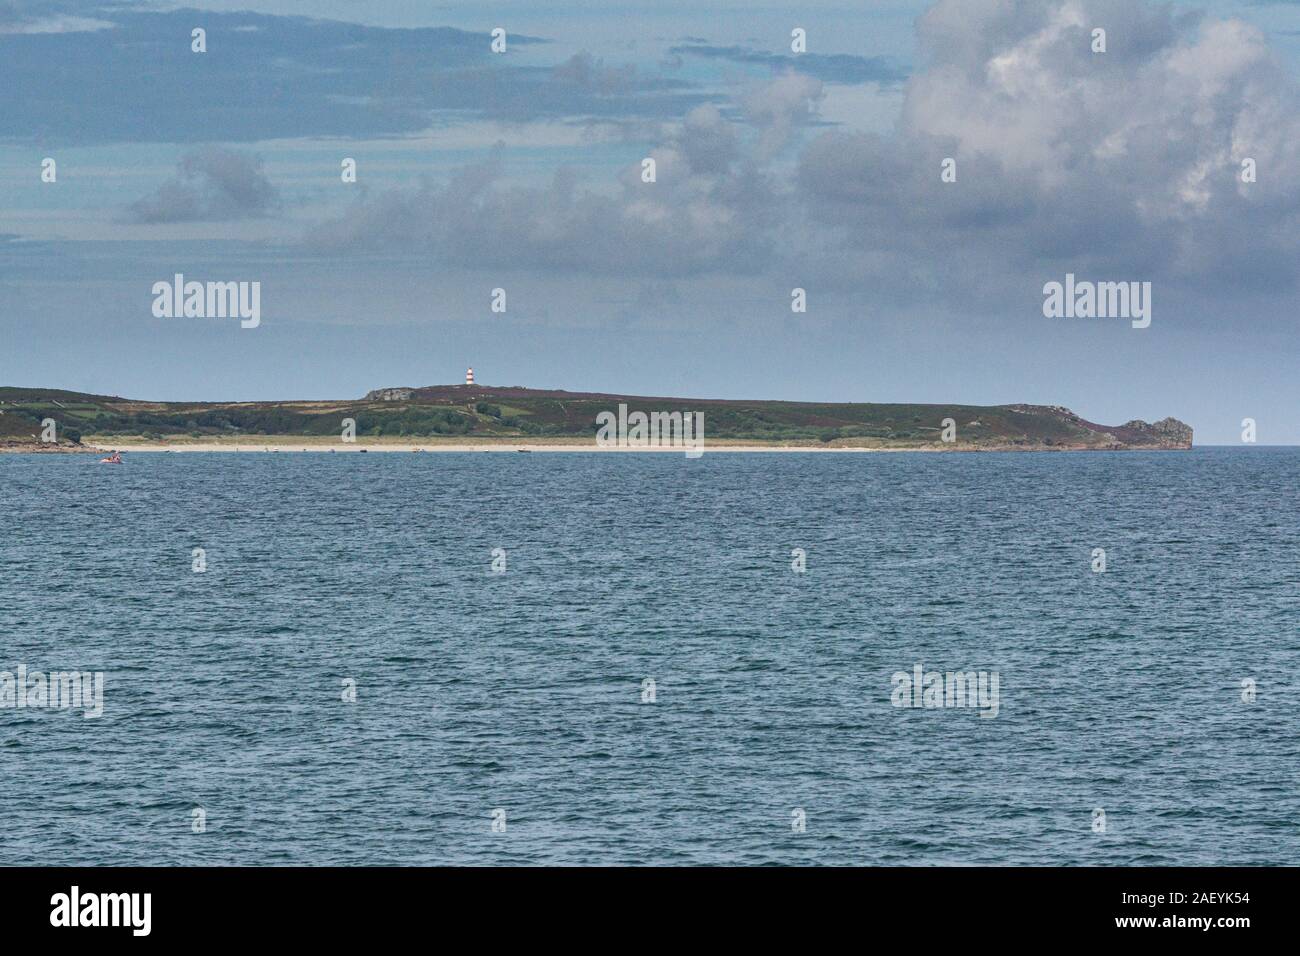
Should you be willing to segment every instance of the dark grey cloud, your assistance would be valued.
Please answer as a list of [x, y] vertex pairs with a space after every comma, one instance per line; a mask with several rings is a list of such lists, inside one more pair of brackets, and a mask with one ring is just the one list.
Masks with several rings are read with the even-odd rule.
[[906, 69], [889, 57], [868, 57], [845, 54], [778, 54], [741, 46], [718, 46], [701, 43], [690, 43], [671, 47], [669, 53], [677, 55], [686, 55], [765, 67], [775, 72], [796, 71], [824, 81], [849, 84], [872, 83], [895, 86], [907, 77]]
[[629, 64], [617, 67], [607, 66], [603, 59], [599, 59], [584, 51], [573, 56], [568, 60], [552, 69], [551, 78], [555, 84], [586, 92], [604, 95], [623, 94], [636, 90], [638, 86], [638, 72], [635, 65]]
[[0, 0], [0, 33], [26, 31], [55, 32], [96, 28], [103, 22], [95, 15], [98, 11], [126, 7], [128, 3], [114, 3], [110, 0], [88, 4], [82, 0]]
[[[295, 17], [185, 10], [162, 12], [92, 4], [60, 5], [57, 9], [112, 22], [111, 31], [0, 34], [0, 139], [52, 145], [122, 142], [250, 142], [274, 138], [333, 136], [361, 139], [423, 131], [442, 114], [508, 119], [614, 117], [625, 119], [678, 117], [705, 98], [687, 84], [605, 64], [584, 54], [555, 67], [523, 66], [509, 54], [492, 54], [489, 35], [448, 28], [391, 29]], [[207, 53], [192, 53], [189, 33], [197, 26], [207, 31]], [[510, 50], [545, 43], [541, 38], [510, 34]]]
[[438, 77], [436, 88], [428, 95], [437, 102], [435, 109], [519, 122], [545, 118], [582, 120], [590, 118], [622, 123], [630, 120], [673, 118], [709, 98], [682, 81], [647, 76], [632, 67], [611, 67], [583, 52], [554, 67], [531, 67], [505, 68], [490, 66], [450, 71]]
[[176, 176], [163, 182], [153, 193], [131, 204], [126, 211], [128, 221], [143, 223], [231, 220], [265, 215], [278, 204], [278, 192], [266, 176], [260, 159], [248, 154], [224, 148], [208, 146], [188, 153], [180, 160]]
[[718, 107], [706, 105], [698, 108], [686, 117], [683, 133], [676, 138], [675, 144], [690, 169], [698, 173], [713, 174], [724, 174], [741, 155], [740, 138], [734, 125], [725, 120]]

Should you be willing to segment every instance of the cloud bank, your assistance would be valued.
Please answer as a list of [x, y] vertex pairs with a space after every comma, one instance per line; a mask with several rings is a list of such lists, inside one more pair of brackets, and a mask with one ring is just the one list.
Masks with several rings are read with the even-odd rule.
[[[465, 169], [454, 180], [369, 198], [321, 231], [325, 244], [415, 248], [464, 264], [632, 275], [769, 274], [904, 301], [946, 296], [1005, 306], [1008, 287], [1032, 289], [1068, 270], [1105, 279], [1158, 281], [1227, 292], [1293, 290], [1300, 244], [1300, 101], [1295, 82], [1273, 59], [1260, 32], [1239, 21], [1204, 20], [1132, 0], [941, 0], [919, 22], [921, 65], [909, 80], [899, 128], [891, 137], [815, 129], [820, 80], [801, 73], [782, 72], [727, 105], [698, 107], [667, 130], [656, 150], [657, 182], [646, 184], [632, 167], [612, 191], [560, 172], [547, 188], [525, 189], [506, 185], [501, 159]], [[1095, 28], [1106, 29], [1106, 53], [1092, 52]], [[955, 159], [956, 182], [941, 181], [942, 162]], [[1243, 182], [1244, 161], [1254, 160], [1259, 180]]]

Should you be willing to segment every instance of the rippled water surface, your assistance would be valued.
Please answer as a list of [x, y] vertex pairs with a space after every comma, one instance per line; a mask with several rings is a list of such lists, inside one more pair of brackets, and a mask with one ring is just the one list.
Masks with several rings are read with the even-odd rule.
[[[130, 454], [120, 468], [80, 456], [0, 456], [0, 669], [104, 671], [104, 714], [0, 708], [0, 864], [683, 864], [1294, 864], [1300, 861], [1300, 724], [1296, 704], [1300, 609], [1300, 450], [1201, 450], [1190, 453], [767, 455], [385, 454]], [[921, 663], [926, 670], [998, 672], [1000, 712], [893, 707], [891, 676]], [[807, 573], [791, 571], [792, 549], [806, 549]], [[492, 574], [492, 549], [506, 549], [506, 573]], [[1090, 569], [1095, 547], [1107, 551], [1106, 573]], [[206, 549], [207, 571], [193, 573], [191, 552]], [[506, 810], [506, 832], [492, 832], [493, 809]], [[191, 832], [195, 807], [206, 813], [206, 833]], [[1094, 809], [1106, 811], [1106, 833], [1093, 832]], [[343, 702], [344, 680], [356, 680], [356, 703]], [[1257, 683], [1255, 702], [1243, 701], [1244, 678]], [[644, 680], [655, 680], [655, 701], [642, 703]], [[796, 807], [806, 814], [806, 833], [791, 827]]]

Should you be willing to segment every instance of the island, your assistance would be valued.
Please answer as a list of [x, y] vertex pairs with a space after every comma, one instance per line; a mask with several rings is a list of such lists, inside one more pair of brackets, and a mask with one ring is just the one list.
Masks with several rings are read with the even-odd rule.
[[450, 450], [556, 451], [639, 450], [625, 447], [604, 448], [597, 442], [598, 416], [626, 407], [631, 413], [701, 415], [706, 451], [1059, 451], [1186, 450], [1192, 447], [1192, 428], [1175, 418], [1110, 426], [1087, 421], [1065, 407], [1022, 404], [988, 406], [949, 404], [837, 403], [654, 397], [470, 384], [380, 388], [354, 399], [245, 402], [156, 402], [46, 388], [0, 387], [0, 452], [98, 452], [108, 449], [147, 451], [427, 451]]

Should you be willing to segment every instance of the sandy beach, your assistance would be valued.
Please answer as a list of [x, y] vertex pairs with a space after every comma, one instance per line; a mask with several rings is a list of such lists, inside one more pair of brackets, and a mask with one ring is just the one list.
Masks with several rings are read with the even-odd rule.
[[[485, 452], [508, 453], [531, 452], [548, 453], [664, 453], [684, 455], [687, 449], [679, 447], [601, 447], [594, 443], [578, 444], [570, 441], [509, 443], [494, 441], [468, 441], [462, 440], [411, 442], [370, 440], [365, 442], [343, 443], [333, 439], [322, 441], [268, 437], [261, 441], [206, 441], [160, 442], [125, 441], [118, 443], [86, 440], [84, 447], [95, 452], [107, 453], [116, 450], [125, 453], [209, 453], [232, 452], [257, 453], [390, 453]], [[707, 453], [790, 452], [819, 452], [946, 451], [963, 449], [890, 448], [813, 444], [805, 445], [731, 442], [724, 444], [706, 443], [700, 449]]]
[[[467, 440], [462, 438], [420, 441], [370, 439], [364, 442], [344, 443], [336, 439], [295, 436], [265, 436], [256, 441], [245, 439], [146, 441], [135, 437], [112, 442], [97, 438], [84, 440], [81, 445], [44, 446], [34, 443], [0, 443], [0, 453], [107, 454], [114, 450], [129, 454], [144, 453], [408, 453], [470, 452], [503, 453], [642, 453], [686, 455], [684, 447], [645, 447], [601, 446], [594, 443], [581, 444], [565, 439], [504, 442], [497, 439]], [[728, 441], [717, 443], [705, 442], [700, 450], [705, 453], [858, 453], [1049, 452], [1151, 450], [1061, 444], [1053, 446], [1000, 444], [896, 445], [809, 442], [805, 444]]]

